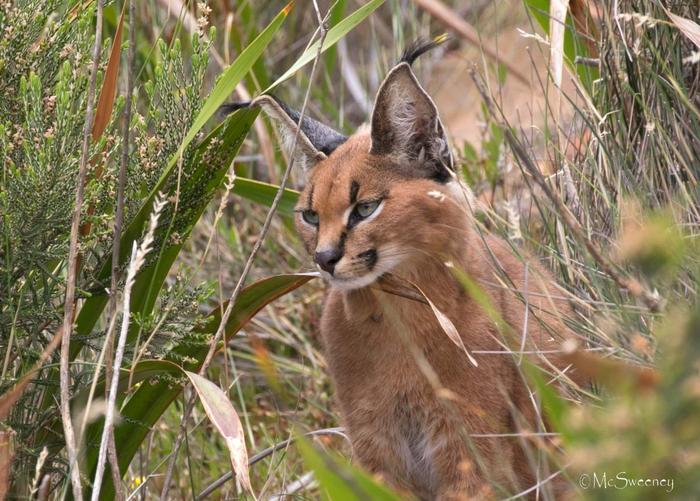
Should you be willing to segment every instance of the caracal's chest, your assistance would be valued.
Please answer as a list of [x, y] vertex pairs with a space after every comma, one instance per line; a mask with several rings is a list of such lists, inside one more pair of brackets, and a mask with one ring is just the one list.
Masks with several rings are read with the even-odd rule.
[[435, 451], [449, 441], [440, 426], [444, 419], [444, 410], [421, 368], [421, 363], [430, 364], [423, 349], [411, 345], [420, 330], [432, 328], [425, 319], [410, 318], [399, 310], [394, 317], [385, 310], [359, 318], [335, 317], [333, 323], [324, 322], [323, 333], [327, 358], [342, 416], [356, 453], [363, 464], [376, 464], [379, 471], [392, 476], [397, 484], [407, 483], [406, 487], [416, 492], [431, 493], [436, 489], [437, 478], [434, 463]]

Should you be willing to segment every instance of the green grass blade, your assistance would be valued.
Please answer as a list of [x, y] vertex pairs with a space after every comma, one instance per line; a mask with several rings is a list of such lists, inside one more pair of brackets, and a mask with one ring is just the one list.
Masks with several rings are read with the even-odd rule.
[[271, 22], [243, 51], [239, 56], [221, 75], [198, 114], [183, 141], [178, 151], [171, 161], [171, 166], [176, 165], [177, 159], [206, 123], [216, 112], [221, 105], [226, 101], [233, 92], [236, 86], [254, 65], [281, 26], [291, 9], [291, 4], [280, 11]]
[[383, 501], [397, 501], [402, 498], [388, 488], [378, 483], [367, 473], [347, 463], [347, 461], [316, 450], [306, 438], [299, 437], [296, 444], [307, 466], [313, 470], [321, 486], [324, 499], [336, 501], [354, 501], [360, 499], [369, 499]]
[[[238, 151], [257, 114], [257, 110], [239, 110], [213, 131], [198, 147], [200, 154], [194, 155], [194, 160], [183, 167], [191, 172], [194, 179], [201, 179], [199, 173], [207, 173], [208, 177], [203, 186], [183, 186], [181, 192], [181, 200], [196, 199], [196, 203], [178, 222], [178, 231], [180, 235], [180, 243], [170, 245], [164, 248], [158, 260], [142, 271], [137, 277], [132, 290], [132, 311], [147, 314], [151, 310], [164, 279], [195, 224], [222, 182], [231, 159]], [[89, 335], [108, 302], [108, 297], [103, 288], [99, 288], [84, 302], [76, 321], [76, 331], [80, 337]], [[150, 207], [144, 204], [138, 216], [127, 228], [122, 236], [120, 262], [126, 262], [127, 250], [131, 248], [131, 243], [140, 237], [143, 223], [150, 212]], [[214, 166], [204, 160], [203, 156], [213, 139], [222, 140], [219, 150], [223, 156]], [[107, 283], [111, 272], [111, 254], [105, 257], [103, 265], [97, 277], [100, 283]], [[71, 343], [71, 358], [76, 357], [84, 344], [77, 339]]]
[[[274, 34], [278, 31], [291, 9], [287, 5], [222, 74], [193, 123], [175, 155], [171, 158], [158, 182], [144, 202], [134, 219], [124, 232], [119, 259], [120, 263], [124, 263], [132, 243], [140, 236], [156, 195], [164, 186], [184, 151], [208, 120], [233, 91], [244, 75], [248, 72], [270, 42]], [[76, 329], [79, 335], [89, 335], [108, 301], [107, 296], [102, 294], [88, 299], [81, 309], [76, 322]], [[100, 281], [104, 280], [109, 271], [111, 259], [111, 255], [107, 255], [99, 275]], [[71, 347], [71, 359], [75, 358], [84, 344], [76, 341]], [[241, 143], [250, 126], [241, 129]], [[163, 279], [167, 271], [161, 265], [159, 274]], [[173, 248], [170, 252], [170, 256], [176, 256], [180, 249]], [[231, 123], [235, 121], [233, 114], [226, 123]], [[153, 295], [151, 286], [149, 286], [149, 296]]]
[[[377, 9], [385, 0], [371, 0], [334, 26], [328, 31], [322, 51], [324, 52], [334, 45], [350, 31]], [[287, 71], [263, 92], [268, 92], [278, 85], [286, 80], [301, 68], [313, 60], [318, 52], [320, 40], [308, 48]]]
[[[279, 187], [271, 184], [247, 178], [236, 177], [232, 192], [242, 197], [259, 204], [270, 207]], [[299, 192], [289, 189], [285, 189], [282, 198], [278, 207], [278, 212], [285, 215], [291, 215], [298, 198]]]

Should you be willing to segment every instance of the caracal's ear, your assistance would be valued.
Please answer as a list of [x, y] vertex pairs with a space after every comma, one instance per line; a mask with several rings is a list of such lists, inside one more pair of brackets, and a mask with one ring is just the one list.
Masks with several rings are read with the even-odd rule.
[[[310, 169], [333, 152], [338, 146], [346, 141], [347, 137], [327, 126], [305, 115], [300, 128], [295, 151], [294, 163], [306, 171]], [[225, 113], [229, 113], [237, 109], [256, 106], [260, 106], [265, 113], [272, 118], [279, 128], [286, 152], [291, 153], [292, 148], [300, 115], [274, 96], [270, 95], [261, 95], [252, 101], [245, 103], [235, 103], [223, 105], [220, 109]]]
[[371, 154], [393, 156], [406, 170], [409, 175], [432, 178], [441, 182], [445, 182], [452, 178], [452, 158], [446, 135], [435, 104], [419, 83], [411, 68], [411, 63], [419, 56], [439, 44], [445, 38], [439, 38], [429, 42], [417, 42], [406, 50], [401, 60], [389, 73], [380, 87], [375, 102], [371, 123]]

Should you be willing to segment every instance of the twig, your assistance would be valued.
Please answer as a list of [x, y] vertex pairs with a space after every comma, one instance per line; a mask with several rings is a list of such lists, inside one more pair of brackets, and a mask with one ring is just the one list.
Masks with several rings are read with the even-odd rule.
[[[551, 188], [538, 168], [526, 153], [510, 127], [505, 124], [499, 124], [504, 132], [505, 137], [514, 153], [530, 175], [543, 191], [553, 204], [557, 212], [574, 237], [583, 243], [590, 255], [600, 267], [602, 272], [606, 274], [622, 289], [626, 290], [633, 296], [641, 300], [651, 312], [657, 313], [661, 309], [663, 301], [659, 296], [650, 292], [638, 280], [623, 275], [615, 269], [596, 246], [583, 232], [579, 223], [574, 217], [561, 199]], [[493, 103], [481, 82], [472, 70], [471, 76], [486, 105], [489, 112], [497, 120], [502, 121], [503, 117], [501, 112], [501, 119], [497, 118]]]
[[543, 485], [549, 482], [562, 473], [566, 468], [566, 467], [560, 470], [559, 470], [545, 478], [529, 488], [513, 496], [508, 498], [503, 501], [509, 501], [521, 498], [534, 491], [537, 490]]
[[[317, 53], [314, 59], [309, 79], [309, 83], [301, 110], [290, 152], [289, 161], [276, 194], [254, 246], [246, 262], [240, 277], [232, 293], [215, 335], [211, 342], [207, 355], [199, 371], [200, 376], [204, 374], [208, 368], [217, 350], [219, 343], [223, 336], [227, 322], [234, 309], [239, 294], [250, 270], [253, 262], [262, 245], [287, 184], [290, 173], [294, 164], [294, 158], [300, 132], [300, 125], [303, 121], [316, 71], [327, 32], [326, 22], [330, 14], [330, 9], [324, 18], [320, 19], [320, 42]], [[168, 494], [176, 460], [186, 429], [186, 424], [195, 402], [196, 395], [193, 391], [186, 404], [178, 434], [174, 444], [172, 454], [168, 467], [161, 494], [161, 499], [166, 500]]]
[[[249, 468], [255, 464], [273, 453], [290, 445], [297, 439], [290, 438], [286, 440], [265, 449], [251, 458], [248, 463]], [[197, 496], [196, 500], [200, 501], [204, 499], [228, 481], [233, 478], [233, 472], [227, 472], [207, 487]], [[336, 435], [341, 436], [347, 440], [349, 439], [344, 432], [344, 428], [339, 427], [311, 431], [302, 435], [304, 437], [309, 437], [329, 435]]]
[[121, 366], [129, 328], [130, 305], [131, 291], [137, 273], [145, 261], [146, 256], [152, 248], [155, 233], [161, 212], [166, 203], [164, 197], [161, 195], [156, 198], [151, 216], [147, 233], [139, 247], [134, 242], [123, 295], [123, 309], [120, 333], [115, 354], [114, 369], [110, 383], [109, 396], [101, 440], [92, 493], [92, 501], [98, 501], [105, 467], [108, 440], [113, 431], [114, 417], [114, 411], [116, 404], [116, 398], [119, 380], [119, 370]]
[[501, 57], [498, 53], [488, 46], [481, 43], [481, 39], [474, 27], [468, 23], [456, 12], [439, 0], [414, 0], [419, 6], [430, 14], [445, 26], [454, 31], [464, 40], [481, 49], [486, 56], [507, 68], [510, 73], [518, 80], [522, 83], [529, 86], [530, 83], [526, 76], [515, 66]]
[[[129, 158], [130, 129], [133, 86], [133, 69], [135, 57], [135, 32], [136, 28], [135, 5], [133, 0], [129, 0], [129, 46], [127, 60], [127, 88], [123, 122], [121, 163], [118, 178], [117, 197], [113, 235], [112, 265], [111, 274], [109, 318], [117, 314], [117, 294], [120, 263], [119, 265], [120, 243], [124, 214], [126, 175]], [[109, 431], [108, 442], [108, 458], [115, 489], [116, 499], [120, 500], [124, 499], [113, 428]], [[109, 383], [112, 377], [113, 365], [112, 355], [113, 341], [110, 330], [105, 341], [107, 348], [105, 368], [105, 396], [108, 401], [111, 397]]]
[[68, 458], [68, 465], [74, 498], [78, 501], [83, 499], [82, 490], [75, 438], [70, 411], [70, 375], [69, 358], [70, 340], [73, 326], [75, 307], [75, 297], [78, 261], [78, 239], [84, 194], [84, 187], [87, 171], [91, 129], [94, 121], [96, 80], [99, 63], [102, 40], [103, 10], [104, 0], [98, 0], [96, 7], [96, 20], [95, 37], [93, 47], [93, 60], [91, 69], [86, 108], [86, 117], [83, 132], [83, 137], [79, 169], [77, 181], [74, 212], [72, 218], [69, 249], [68, 263], [62, 332], [60, 366], [60, 403], [61, 415]]

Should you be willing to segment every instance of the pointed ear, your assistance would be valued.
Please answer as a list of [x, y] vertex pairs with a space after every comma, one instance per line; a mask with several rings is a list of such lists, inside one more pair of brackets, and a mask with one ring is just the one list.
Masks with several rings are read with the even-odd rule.
[[418, 82], [408, 62], [401, 62], [391, 70], [380, 87], [375, 103], [371, 123], [371, 154], [393, 156], [416, 176], [432, 178], [445, 183], [452, 177], [452, 158], [445, 133], [435, 104]]
[[[310, 169], [333, 152], [339, 145], [346, 141], [347, 137], [327, 126], [309, 117], [305, 116], [302, 121], [299, 132], [295, 153], [295, 163], [301, 166], [305, 171]], [[291, 109], [275, 97], [271, 95], [261, 95], [248, 105], [253, 106], [260, 106], [275, 122], [280, 130], [286, 152], [291, 153], [298, 122], [300, 117], [299, 113]]]

